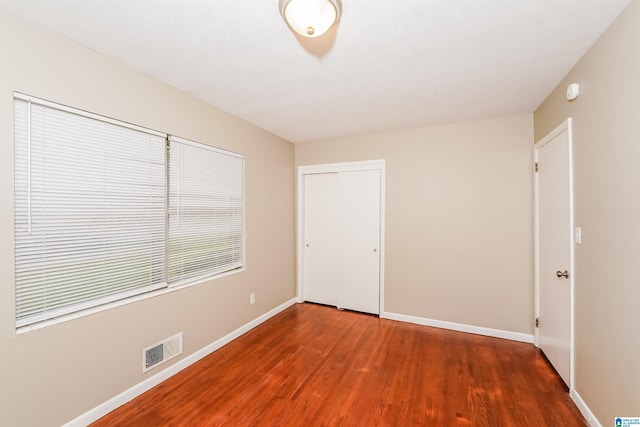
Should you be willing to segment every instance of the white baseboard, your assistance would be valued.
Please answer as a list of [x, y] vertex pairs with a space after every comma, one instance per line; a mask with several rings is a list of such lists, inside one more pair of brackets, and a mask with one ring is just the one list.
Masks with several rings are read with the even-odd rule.
[[284, 303], [201, 349], [179, 361], [166, 369], [139, 383], [109, 400], [81, 415], [67, 423], [62, 427], [84, 427], [152, 388], [172, 376], [242, 335], [272, 317], [293, 305], [297, 302], [297, 298], [292, 298]]
[[489, 328], [431, 319], [407, 315], [388, 312], [382, 312], [379, 317], [383, 318], [422, 325], [457, 331], [517, 341], [529, 343], [534, 343], [534, 338], [533, 334], [528, 334]]
[[575, 389], [571, 389], [570, 395], [572, 399], [576, 405], [591, 427], [602, 427], [602, 425], [599, 421], [595, 416], [589, 407], [584, 401], [577, 391]]

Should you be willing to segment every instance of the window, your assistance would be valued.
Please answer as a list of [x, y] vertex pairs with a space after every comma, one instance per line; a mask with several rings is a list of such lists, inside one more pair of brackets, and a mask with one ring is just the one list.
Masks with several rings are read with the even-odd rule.
[[169, 261], [168, 275], [170, 283], [177, 284], [242, 266], [243, 216], [242, 198], [243, 180], [243, 159], [239, 155], [223, 151], [172, 136], [170, 156], [169, 225], [169, 239], [168, 243]]
[[155, 290], [187, 283], [243, 267], [243, 158], [239, 155], [16, 93], [14, 102], [15, 118], [15, 247], [16, 325], [20, 327]]

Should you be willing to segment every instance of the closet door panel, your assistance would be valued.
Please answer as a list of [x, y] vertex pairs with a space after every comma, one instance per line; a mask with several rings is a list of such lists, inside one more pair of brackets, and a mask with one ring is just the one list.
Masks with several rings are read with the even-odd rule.
[[304, 176], [304, 294], [304, 300], [328, 305], [337, 306], [337, 260], [338, 206], [338, 173], [327, 173], [325, 174], [310, 174]]
[[338, 173], [337, 188], [338, 193], [337, 202], [338, 213], [337, 218], [337, 307], [375, 314], [379, 314], [380, 264], [380, 212], [381, 204], [380, 183], [381, 175], [379, 170], [369, 170], [365, 171], [343, 172]]

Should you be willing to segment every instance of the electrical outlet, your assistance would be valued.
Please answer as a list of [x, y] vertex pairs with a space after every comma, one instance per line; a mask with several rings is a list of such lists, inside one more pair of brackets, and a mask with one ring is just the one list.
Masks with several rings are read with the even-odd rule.
[[253, 293], [250, 293], [250, 299], [249, 297], [250, 303], [250, 304], [254, 304], [255, 302], [255, 293], [251, 292]]

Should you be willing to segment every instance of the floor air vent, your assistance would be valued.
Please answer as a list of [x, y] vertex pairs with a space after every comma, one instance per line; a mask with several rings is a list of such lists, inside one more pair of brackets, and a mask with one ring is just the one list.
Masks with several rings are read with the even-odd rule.
[[158, 343], [143, 349], [142, 357], [143, 371], [144, 372], [182, 353], [182, 333], [179, 333]]

